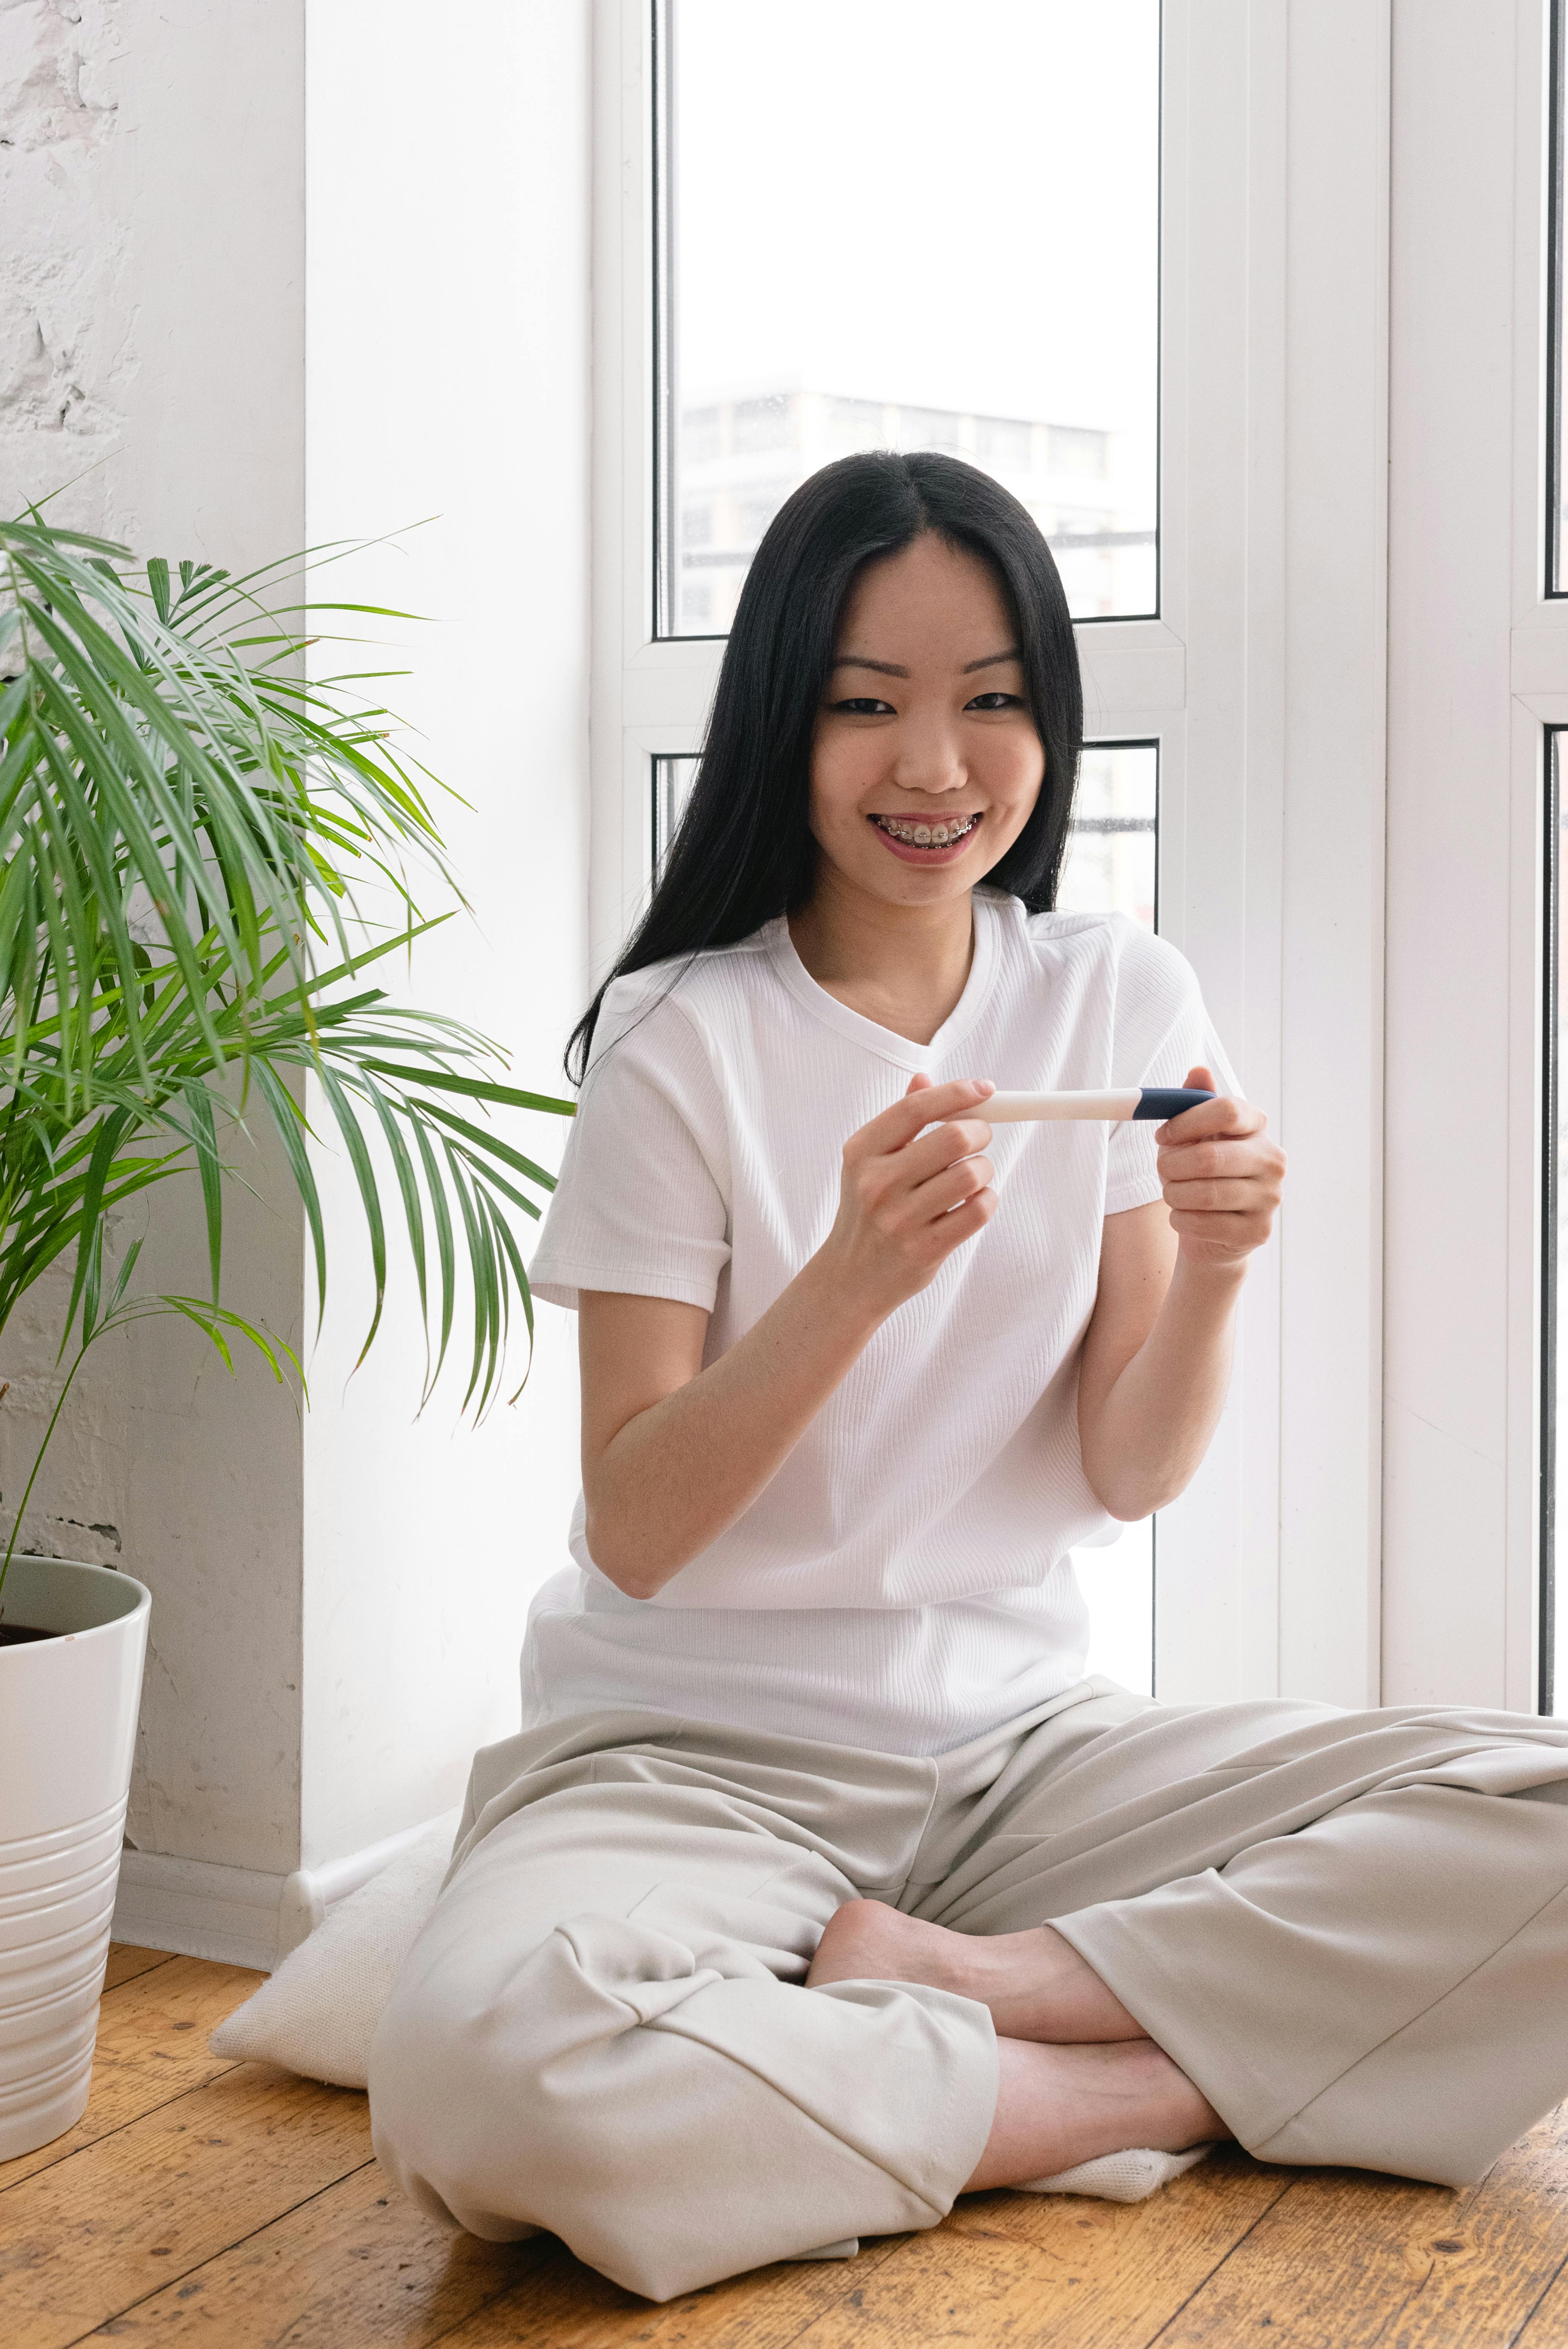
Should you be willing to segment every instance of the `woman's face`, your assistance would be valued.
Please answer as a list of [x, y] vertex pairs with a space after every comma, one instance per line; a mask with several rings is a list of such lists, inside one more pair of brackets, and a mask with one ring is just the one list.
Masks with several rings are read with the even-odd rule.
[[1024, 827], [1044, 779], [1045, 754], [1027, 707], [1014, 629], [996, 584], [984, 562], [928, 533], [897, 554], [866, 565], [850, 595], [814, 735], [810, 775], [810, 828], [825, 859], [851, 886], [890, 905], [921, 905], [965, 895], [998, 862]]

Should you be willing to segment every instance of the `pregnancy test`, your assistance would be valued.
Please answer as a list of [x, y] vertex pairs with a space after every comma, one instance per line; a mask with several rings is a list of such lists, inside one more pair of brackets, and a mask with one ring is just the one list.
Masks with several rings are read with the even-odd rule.
[[992, 1123], [1064, 1121], [1165, 1121], [1216, 1097], [1202, 1089], [1147, 1087], [1099, 1092], [1088, 1091], [1043, 1092], [997, 1092], [986, 1102], [977, 1104], [973, 1113]]

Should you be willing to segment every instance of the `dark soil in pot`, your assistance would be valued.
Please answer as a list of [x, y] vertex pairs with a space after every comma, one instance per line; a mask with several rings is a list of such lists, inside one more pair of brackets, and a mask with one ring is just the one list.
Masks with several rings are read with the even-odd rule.
[[0, 1621], [0, 1648], [29, 1643], [50, 1639], [60, 1635], [48, 1630]]

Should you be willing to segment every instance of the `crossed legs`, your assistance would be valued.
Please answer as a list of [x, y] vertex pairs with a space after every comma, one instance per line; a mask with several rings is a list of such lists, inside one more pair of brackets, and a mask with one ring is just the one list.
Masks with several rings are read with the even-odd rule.
[[1568, 2086], [1568, 1723], [1440, 1712], [1343, 1714], [1291, 1702], [1172, 1710], [1090, 1690], [1029, 1727], [929, 1762], [632, 1714], [547, 1726], [479, 1756], [468, 1821], [482, 1820], [398, 1981], [370, 2056], [376, 2147], [393, 2178], [428, 2209], [497, 2240], [543, 2226], [627, 2288], [657, 2299], [846, 2237], [932, 2226], [962, 2191], [1026, 2181], [1134, 2145], [1174, 2149], [1225, 2134], [1268, 2161], [1348, 2164], [1451, 2184], [1474, 2178]]
[[862, 1979], [917, 1982], [969, 1998], [988, 2007], [997, 2033], [1000, 2085], [988, 2141], [965, 2191], [1016, 2185], [1135, 2146], [1175, 2152], [1227, 2135], [1224, 2123], [1185, 2074], [1159, 2048], [1076, 1950], [1050, 1927], [985, 1936], [961, 1933], [905, 1914], [875, 1899], [854, 1899], [842, 1905], [829, 1921], [806, 1979], [808, 1987]]

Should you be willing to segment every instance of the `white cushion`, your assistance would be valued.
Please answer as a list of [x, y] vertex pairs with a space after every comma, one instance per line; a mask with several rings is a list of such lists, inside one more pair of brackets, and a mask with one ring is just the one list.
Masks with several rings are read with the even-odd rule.
[[1205, 2158], [1213, 2147], [1207, 2144], [1176, 2154], [1151, 2149], [1131, 2149], [1096, 2158], [1060, 2173], [1022, 2185], [1018, 2190], [1040, 2193], [1074, 2193], [1121, 2202], [1142, 2200]]
[[[1058, 2174], [1022, 2184], [1016, 2190], [1045, 2194], [1071, 2193], [1125, 2203], [1142, 2200], [1202, 2159], [1213, 2147], [1208, 2144], [1176, 2155], [1152, 2149], [1134, 2149], [1096, 2158]], [[843, 2259], [858, 2254], [859, 2239], [848, 2239], [794, 2257], [800, 2262]]]
[[305, 2076], [347, 2087], [366, 2088], [370, 2043], [397, 1975], [436, 1901], [452, 1852], [452, 1822], [437, 1821], [363, 1887], [330, 1906], [324, 1920], [247, 2001], [213, 2031], [208, 2043], [213, 2054], [236, 2060], [270, 2062]]

